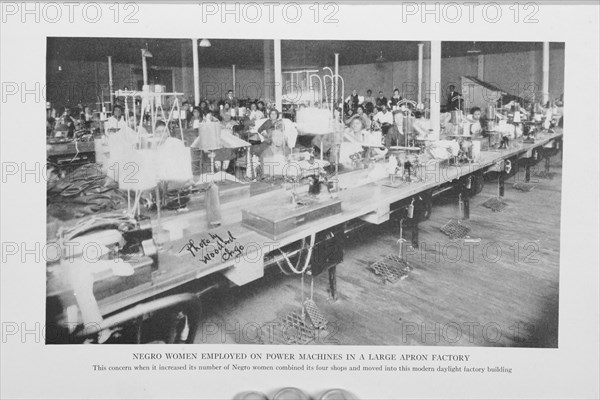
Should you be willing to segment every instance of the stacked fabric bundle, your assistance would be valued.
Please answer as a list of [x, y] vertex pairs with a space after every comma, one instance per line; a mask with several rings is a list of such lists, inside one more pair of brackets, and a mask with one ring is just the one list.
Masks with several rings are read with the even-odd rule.
[[126, 203], [126, 197], [118, 188], [117, 182], [103, 172], [100, 164], [85, 164], [60, 179], [55, 175], [50, 175], [47, 186], [47, 205], [48, 215], [63, 220], [81, 217], [99, 212], [113, 210], [119, 208]]

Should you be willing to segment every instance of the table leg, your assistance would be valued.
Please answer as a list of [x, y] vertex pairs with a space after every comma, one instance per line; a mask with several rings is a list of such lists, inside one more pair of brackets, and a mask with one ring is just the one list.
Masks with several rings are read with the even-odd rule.
[[525, 178], [525, 182], [530, 182], [531, 172], [531, 158], [527, 158], [526, 165]]
[[461, 197], [463, 205], [463, 214], [462, 216], [463, 220], [468, 220], [470, 217], [470, 200], [469, 191], [465, 182], [463, 182], [461, 189], [462, 193]]
[[413, 219], [412, 223], [411, 236], [411, 243], [413, 247], [415, 249], [419, 247], [419, 224], [418, 219], [414, 218]]
[[336, 272], [337, 264], [336, 264], [328, 268], [329, 282], [332, 299], [335, 300], [337, 299], [337, 283]]
[[499, 178], [498, 176], [499, 181], [499, 185], [498, 192], [499, 197], [503, 197], [504, 196], [505, 182], [505, 176], [506, 172], [503, 170], [499, 172]]

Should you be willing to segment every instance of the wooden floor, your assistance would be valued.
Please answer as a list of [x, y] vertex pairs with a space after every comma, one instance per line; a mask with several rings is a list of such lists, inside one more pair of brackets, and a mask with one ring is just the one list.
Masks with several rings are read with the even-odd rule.
[[[330, 301], [326, 272], [316, 277], [314, 299], [329, 322], [327, 330], [316, 334], [311, 344], [380, 345], [412, 345], [558, 347], [559, 260], [561, 185], [561, 154], [552, 158], [551, 171], [556, 173], [553, 180], [531, 178], [536, 187], [530, 192], [522, 193], [513, 188], [514, 178], [507, 180], [504, 200], [509, 204], [502, 212], [492, 212], [480, 204], [497, 193], [497, 182], [488, 180], [481, 193], [471, 199], [471, 237], [481, 239], [480, 244], [469, 247], [460, 240], [450, 241], [439, 229], [446, 221], [459, 215], [456, 199], [436, 199], [430, 220], [421, 223], [419, 240], [422, 244], [408, 259], [414, 269], [406, 279], [392, 284], [382, 284], [381, 279], [367, 269], [368, 265], [388, 254], [397, 254], [398, 225], [389, 224], [367, 227], [345, 242], [345, 262], [338, 267], [338, 301]], [[275, 270], [267, 272], [265, 278], [240, 288], [234, 288], [210, 299], [205, 305], [203, 323], [196, 336], [196, 343], [259, 343], [259, 329], [263, 328], [262, 338], [265, 343], [265, 326], [292, 311], [301, 311], [301, 282], [299, 276], [285, 276]], [[310, 292], [310, 277], [305, 281], [305, 298]]]

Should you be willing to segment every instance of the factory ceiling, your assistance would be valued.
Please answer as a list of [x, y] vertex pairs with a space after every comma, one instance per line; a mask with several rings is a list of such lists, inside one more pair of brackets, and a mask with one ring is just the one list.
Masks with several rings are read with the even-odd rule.
[[[149, 61], [151, 65], [164, 66], [192, 66], [192, 41], [188, 39], [116, 38], [91, 38], [62, 37], [47, 39], [47, 60], [67, 60], [106, 61], [107, 56], [112, 56], [113, 62], [134, 64], [141, 63], [141, 49], [148, 49], [153, 57]], [[333, 64], [334, 53], [340, 53], [340, 65], [349, 65], [408, 60], [417, 60], [418, 41], [369, 41], [329, 40], [325, 41], [303, 40], [282, 40], [282, 64], [284, 69], [316, 67]], [[204, 67], [229, 67], [233, 64], [243, 68], [263, 68], [263, 58], [264, 40], [240, 39], [210, 39], [211, 47], [199, 47], [199, 64]], [[541, 50], [542, 42], [452, 42], [444, 41], [442, 45], [442, 57], [446, 58], [463, 56], [533, 50]], [[564, 48], [564, 43], [552, 43], [550, 48]], [[425, 57], [428, 57], [428, 42], [425, 41]], [[272, 40], [267, 42], [272, 47]]]

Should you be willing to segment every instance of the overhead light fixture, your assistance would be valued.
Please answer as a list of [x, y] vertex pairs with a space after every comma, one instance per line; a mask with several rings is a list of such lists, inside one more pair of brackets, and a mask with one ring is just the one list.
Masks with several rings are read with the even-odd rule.
[[202, 38], [199, 44], [199, 47], [211, 47], [211, 44], [209, 40], [205, 38], [203, 40]]
[[148, 43], [146, 43], [146, 47], [145, 49], [141, 49], [142, 55], [142, 57], [148, 58], [152, 58], [153, 57], [152, 53], [148, 50]]
[[476, 47], [476, 42], [473, 42], [473, 47], [467, 50], [467, 54], [477, 54], [481, 53], [481, 50]]
[[380, 51], [380, 53], [376, 60], [374, 60], [378, 63], [383, 63], [387, 61], [385, 57], [383, 55], [383, 51]]

